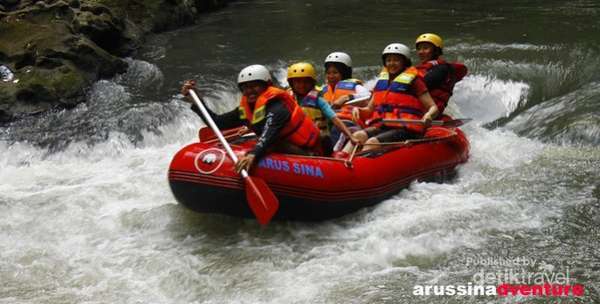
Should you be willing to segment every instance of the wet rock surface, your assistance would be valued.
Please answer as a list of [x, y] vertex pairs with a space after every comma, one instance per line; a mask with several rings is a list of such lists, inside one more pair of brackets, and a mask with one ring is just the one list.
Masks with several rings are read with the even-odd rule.
[[0, 81], [0, 123], [5, 123], [27, 115], [41, 113], [54, 108], [70, 108], [85, 100], [85, 94], [90, 85], [101, 78], [109, 78], [127, 69], [127, 63], [122, 58], [133, 55], [147, 34], [172, 29], [191, 24], [195, 21], [199, 13], [225, 6], [228, 0], [193, 1], [189, 0], [50, 0], [39, 1], [0, 0], [0, 65], [4, 65], [10, 69], [14, 75], [14, 79], [10, 81]]

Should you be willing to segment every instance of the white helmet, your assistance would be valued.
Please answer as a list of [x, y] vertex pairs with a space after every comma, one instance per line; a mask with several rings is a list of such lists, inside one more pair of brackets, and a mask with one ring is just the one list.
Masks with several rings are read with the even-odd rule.
[[382, 53], [382, 57], [388, 54], [395, 54], [402, 55], [408, 59], [410, 58], [410, 50], [406, 45], [399, 43], [392, 43], [387, 46], [384, 49]]
[[248, 66], [241, 70], [238, 76], [238, 85], [245, 82], [253, 81], [258, 80], [267, 82], [271, 82], [271, 76], [268, 70], [265, 66], [256, 64], [257, 65], [252, 65]]
[[352, 62], [351, 58], [347, 53], [341, 52], [333, 52], [327, 56], [325, 60], [325, 64], [329, 63], [330, 62], [338, 62], [343, 64], [349, 67], [352, 67]]

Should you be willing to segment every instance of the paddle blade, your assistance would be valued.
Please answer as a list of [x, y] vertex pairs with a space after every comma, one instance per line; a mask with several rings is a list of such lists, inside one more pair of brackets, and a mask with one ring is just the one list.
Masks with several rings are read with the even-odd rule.
[[446, 121], [443, 122], [443, 126], [450, 127], [459, 127], [472, 120], [471, 118], [463, 118], [461, 119], [457, 119]]
[[245, 178], [246, 194], [247, 200], [250, 207], [258, 221], [261, 225], [265, 225], [269, 223], [271, 219], [277, 211], [279, 207], [279, 202], [277, 198], [262, 178], [249, 176]]
[[198, 134], [200, 142], [205, 142], [216, 138], [216, 136], [213, 130], [209, 127], [203, 127], [199, 129], [199, 134]]
[[456, 81], [457, 82], [461, 80], [467, 75], [468, 71], [467, 67], [463, 64], [456, 62], [454, 63], [452, 63], [452, 68], [453, 66], [454, 70]]
[[[471, 118], [461, 118], [463, 119], [445, 120], [435, 120], [431, 122], [431, 125], [435, 126], [454, 127], [459, 127], [472, 120]], [[399, 119], [383, 119], [385, 120], [381, 120], [385, 123], [400, 123], [411, 124], [409, 123], [422, 125], [424, 124], [421, 120]]]

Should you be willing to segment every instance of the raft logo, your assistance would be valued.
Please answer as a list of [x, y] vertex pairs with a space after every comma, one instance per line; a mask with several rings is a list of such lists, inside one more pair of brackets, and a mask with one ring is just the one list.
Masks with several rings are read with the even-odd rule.
[[205, 155], [202, 160], [202, 162], [207, 164], [211, 164], [215, 162], [217, 157], [215, 156], [217, 155], [210, 153], [212, 154]]
[[195, 167], [200, 173], [205, 174], [211, 174], [218, 170], [222, 165], [225, 159], [225, 152], [219, 149], [213, 148], [205, 150], [200, 153], [196, 155], [194, 162]]
[[296, 175], [306, 176], [316, 178], [324, 179], [325, 177], [324, 173], [320, 166], [316, 165], [293, 162], [288, 162], [287, 160], [283, 160], [273, 159], [269, 157], [266, 157], [258, 162], [258, 167], [288, 173], [292, 173]]

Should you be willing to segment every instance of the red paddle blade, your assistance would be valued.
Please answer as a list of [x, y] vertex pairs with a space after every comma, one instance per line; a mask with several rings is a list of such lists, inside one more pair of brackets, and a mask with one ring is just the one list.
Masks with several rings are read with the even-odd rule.
[[[214, 132], [210, 127], [203, 127], [199, 130], [198, 134], [200, 142], [206, 142], [217, 139], [217, 135]], [[237, 128], [229, 129], [221, 131], [223, 136], [227, 138], [233, 135], [240, 135], [242, 134], [241, 130], [245, 127], [239, 127]]]
[[199, 129], [199, 134], [198, 134], [200, 142], [205, 142], [213, 139], [217, 137], [216, 136], [212, 129], [209, 127], [203, 127]]
[[269, 223], [271, 219], [277, 211], [279, 207], [279, 202], [277, 198], [262, 178], [249, 176], [245, 179], [246, 193], [247, 201], [258, 221], [261, 225], [265, 225]]
[[464, 118], [462, 119], [456, 119], [448, 121], [444, 121], [443, 124], [443, 126], [452, 127], [459, 127], [472, 120], [469, 118]]
[[459, 63], [453, 63], [452, 65], [454, 69], [455, 73], [455, 76], [458, 82], [459, 81], [461, 80], [467, 75], [468, 71], [467, 67], [463, 64]]

